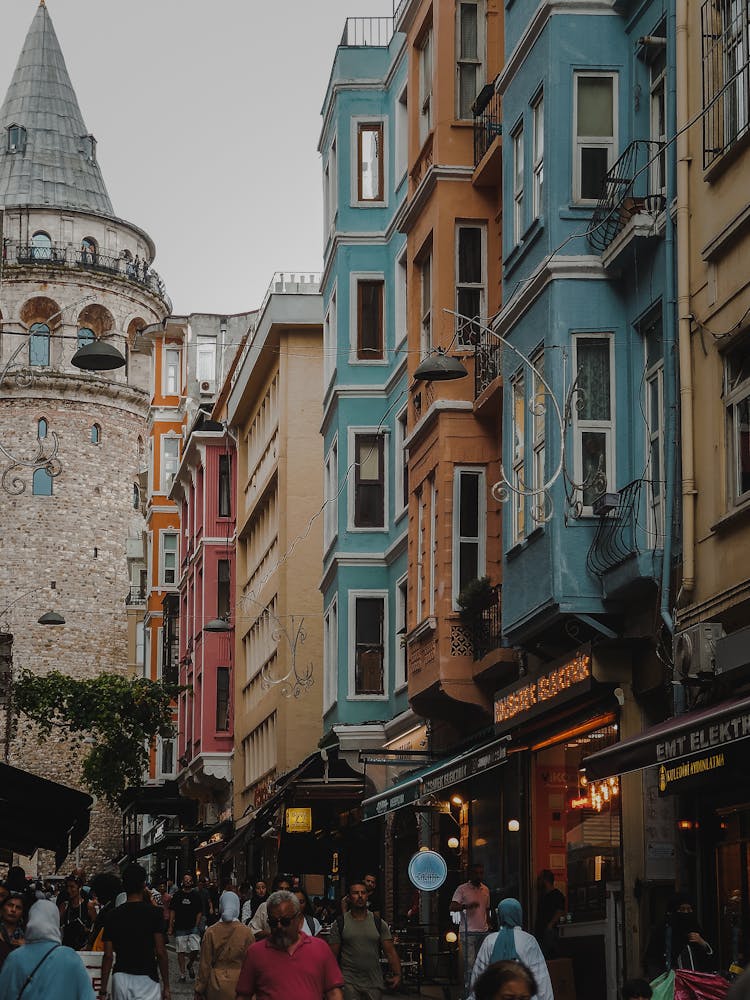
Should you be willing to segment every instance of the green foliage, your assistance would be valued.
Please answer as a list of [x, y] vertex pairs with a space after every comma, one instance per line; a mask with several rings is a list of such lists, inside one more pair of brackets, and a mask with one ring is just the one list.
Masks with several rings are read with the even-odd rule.
[[492, 605], [495, 601], [494, 590], [487, 575], [468, 582], [456, 598], [460, 609], [460, 615], [463, 621], [472, 623], [481, 617], [481, 613]]
[[90, 679], [78, 680], [56, 671], [41, 677], [25, 669], [14, 684], [13, 703], [16, 716], [25, 716], [38, 725], [42, 738], [49, 738], [56, 731], [64, 731], [66, 736], [80, 745], [83, 780], [90, 792], [114, 805], [128, 786], [140, 784], [149, 764], [149, 748], [158, 735], [167, 738], [175, 736], [174, 715], [174, 700], [182, 688], [139, 678], [130, 678], [114, 674], [103, 674]]

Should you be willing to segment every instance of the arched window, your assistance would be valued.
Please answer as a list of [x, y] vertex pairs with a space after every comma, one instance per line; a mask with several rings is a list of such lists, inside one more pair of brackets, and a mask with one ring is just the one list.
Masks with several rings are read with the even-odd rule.
[[132, 504], [134, 510], [140, 510], [140, 491], [138, 483], [133, 483], [133, 495]]
[[35, 496], [53, 496], [53, 482], [52, 477], [44, 467], [34, 470], [32, 482], [32, 494]]
[[45, 231], [38, 231], [32, 235], [32, 255], [34, 259], [43, 260], [52, 260], [52, 242], [50, 237]]
[[48, 326], [43, 323], [36, 323], [31, 326], [29, 341], [29, 364], [32, 366], [50, 366], [50, 331]]
[[43, 440], [47, 437], [48, 429], [48, 425], [46, 419], [40, 418], [38, 421], [38, 431], [37, 435], [39, 440]]
[[7, 129], [7, 150], [10, 152], [23, 152], [26, 144], [26, 130], [23, 126], [16, 124], [10, 124]]
[[77, 343], [78, 349], [93, 342], [95, 338], [94, 332], [89, 328], [83, 327], [78, 330], [77, 339]]
[[91, 237], [84, 237], [81, 241], [81, 257], [82, 263], [87, 264], [85, 263], [94, 264], [98, 250], [97, 242]]
[[96, 445], [100, 444], [101, 440], [101, 429], [100, 425], [94, 423], [91, 428], [91, 442]]

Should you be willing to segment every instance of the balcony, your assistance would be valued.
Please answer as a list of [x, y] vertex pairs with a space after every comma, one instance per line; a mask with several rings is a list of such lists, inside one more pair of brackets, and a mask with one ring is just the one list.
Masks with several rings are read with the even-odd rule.
[[97, 250], [74, 249], [70, 247], [33, 245], [8, 243], [3, 250], [5, 267], [11, 267], [15, 265], [40, 267], [71, 268], [120, 277], [137, 284], [162, 300], [171, 314], [173, 307], [162, 280], [158, 273], [145, 263], [121, 256], [113, 256], [101, 253]]
[[387, 47], [390, 43], [394, 30], [394, 17], [350, 17], [346, 20], [340, 44], [341, 47]]
[[474, 167], [478, 167], [485, 156], [498, 138], [502, 136], [501, 97], [496, 91], [494, 82], [485, 86], [478, 96], [472, 107], [474, 114]]
[[496, 585], [491, 588], [492, 602], [480, 612], [472, 626], [472, 637], [473, 657], [474, 661], [481, 661], [489, 652], [502, 647], [501, 607], [500, 601], [501, 585]]
[[651, 492], [653, 486], [648, 480], [638, 479], [621, 488], [618, 493], [611, 495], [611, 505], [601, 514], [594, 537], [587, 555], [587, 569], [602, 581], [606, 597], [625, 597], [637, 584], [650, 583], [660, 575], [662, 537], [649, 529], [645, 525], [647, 503], [642, 503], [642, 498]]
[[661, 143], [645, 140], [634, 140], [606, 174], [603, 184], [603, 192], [595, 209], [587, 233], [587, 239], [592, 248], [601, 252], [605, 267], [613, 265], [636, 237], [653, 238], [661, 234], [666, 203], [665, 199], [666, 151]]
[[486, 330], [480, 328], [475, 346], [475, 383], [474, 398], [478, 399], [500, 378], [502, 358], [501, 349], [501, 341]]
[[125, 598], [125, 604], [129, 606], [135, 606], [144, 605], [146, 600], [146, 594], [145, 587], [131, 587]]

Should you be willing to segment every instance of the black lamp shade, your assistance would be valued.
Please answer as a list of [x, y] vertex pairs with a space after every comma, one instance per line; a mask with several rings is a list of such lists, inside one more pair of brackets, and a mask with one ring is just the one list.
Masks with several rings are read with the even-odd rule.
[[38, 620], [38, 624], [47, 626], [62, 625], [66, 623], [64, 617], [57, 612], [50, 610], [42, 615]]
[[203, 631], [214, 633], [222, 633], [231, 631], [232, 627], [230, 623], [226, 619], [220, 618], [216, 618], [206, 623], [203, 628]]
[[444, 381], [468, 377], [468, 371], [459, 359], [448, 355], [440, 351], [436, 351], [425, 358], [414, 371], [414, 379], [420, 381]]
[[110, 343], [100, 340], [95, 340], [78, 348], [71, 360], [72, 365], [82, 370], [95, 372], [113, 370], [123, 367], [126, 363], [123, 355]]

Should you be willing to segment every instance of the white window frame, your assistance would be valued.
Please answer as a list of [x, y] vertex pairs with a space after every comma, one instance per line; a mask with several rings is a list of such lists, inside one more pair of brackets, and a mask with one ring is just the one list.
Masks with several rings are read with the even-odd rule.
[[324, 553], [326, 553], [338, 536], [338, 497], [339, 493], [338, 470], [338, 434], [336, 434], [326, 455], [324, 466], [324, 499], [326, 504], [323, 524], [324, 544]]
[[324, 383], [324, 392], [327, 390], [337, 371], [337, 283], [335, 280], [332, 286], [324, 321], [323, 349], [324, 353], [323, 361]]
[[395, 425], [394, 474], [395, 517], [396, 521], [406, 512], [408, 505], [408, 492], [404, 490], [404, 467], [408, 464], [409, 452], [405, 442], [408, 436], [407, 422], [408, 418], [408, 403], [396, 414]]
[[545, 377], [545, 354], [543, 346], [532, 355], [531, 360], [533, 366], [532, 381], [531, 416], [532, 442], [532, 488], [534, 492], [532, 499], [533, 507], [541, 509], [545, 505], [545, 498], [542, 492], [545, 484], [546, 444], [546, 413], [547, 405], [546, 388], [538, 372]]
[[396, 581], [395, 586], [395, 639], [394, 662], [394, 693], [398, 693], [406, 687], [408, 679], [407, 668], [407, 648], [406, 637], [408, 606], [408, 577], [406, 573]]
[[[196, 381], [200, 382], [207, 381], [215, 384], [217, 364], [216, 338], [202, 335], [196, 337]], [[202, 368], [206, 363], [208, 361], [208, 368], [211, 374], [202, 374]]]
[[425, 504], [424, 492], [426, 483], [423, 482], [416, 492], [417, 511], [416, 566], [416, 617], [418, 625], [423, 621], [424, 583], [423, 575], [424, 569], [424, 548], [425, 532], [424, 528]]
[[[173, 432], [160, 436], [160, 491], [166, 496], [170, 491], [180, 464], [180, 447], [181, 437]], [[176, 460], [174, 465], [174, 469], [171, 468], [173, 457], [166, 454], [166, 442], [176, 442], [177, 448]], [[169, 456], [171, 463], [166, 462]]]
[[434, 36], [431, 24], [417, 43], [419, 70], [419, 134], [420, 148], [425, 142], [433, 129], [433, 112], [434, 62]]
[[511, 135], [513, 152], [513, 246], [521, 244], [525, 225], [524, 199], [525, 179], [524, 174], [525, 170], [524, 163], [524, 133], [523, 122], [515, 128]]
[[143, 676], [146, 676], [145, 671], [145, 625], [142, 619], [136, 622], [135, 631], [135, 667], [140, 667], [140, 671]]
[[420, 359], [427, 357], [433, 349], [432, 326], [433, 296], [432, 265], [432, 247], [420, 259], [417, 265], [419, 270], [420, 310]]
[[[483, 323], [487, 316], [487, 235], [486, 224], [476, 221], [464, 220], [456, 223], [454, 249], [455, 311], [460, 314], [459, 303], [459, 293], [461, 289], [480, 291], [480, 307], [477, 315], [479, 323]], [[462, 229], [478, 229], [480, 233], [480, 249], [481, 271], [480, 282], [459, 282], [459, 257], [460, 237]], [[474, 345], [472, 324], [467, 324], [456, 316], [456, 343], [458, 347], [473, 349]]]
[[[347, 701], [387, 701], [389, 697], [389, 623], [388, 590], [380, 589], [371, 590], [349, 590], [348, 595], [348, 690]], [[356, 694], [356, 603], [359, 598], [366, 599], [381, 599], [383, 604], [383, 694]]]
[[[456, 3], [455, 40], [456, 71], [455, 76], [455, 112], [457, 120], [473, 120], [473, 115], [469, 107], [468, 114], [464, 115], [461, 106], [461, 70], [464, 65], [471, 65], [477, 67], [476, 78], [477, 88], [472, 103], [484, 84], [485, 76], [486, 42], [486, 12], [484, 0], [460, 0]], [[461, 9], [463, 5], [476, 7], [477, 21], [477, 57], [461, 57]]]
[[532, 104], [532, 217], [535, 221], [542, 216], [542, 211], [544, 175], [544, 149], [545, 139], [544, 116], [544, 95], [542, 90]]
[[[360, 366], [385, 366], [391, 363], [388, 355], [387, 288], [385, 271], [358, 271], [350, 273], [350, 304], [349, 317], [350, 345], [349, 364]], [[359, 282], [382, 282], [382, 323], [383, 357], [370, 359], [358, 357], [358, 324], [359, 320], [358, 309], [358, 288]]]
[[[583, 71], [574, 73], [573, 102], [573, 147], [574, 153], [573, 172], [573, 202], [585, 205], [596, 205], [598, 198], [589, 199], [581, 197], [581, 183], [582, 179], [581, 162], [582, 151], [587, 148], [599, 148], [607, 150], [607, 171], [611, 168], [615, 160], [618, 146], [619, 117], [618, 110], [618, 88], [619, 78], [617, 72], [600, 72]], [[581, 79], [599, 79], [606, 78], [612, 80], [613, 124], [613, 137], [591, 136], [578, 136], [578, 89]]]
[[[159, 586], [163, 589], [178, 589], [180, 578], [180, 534], [178, 529], [164, 529], [159, 531]], [[174, 582], [166, 582], [166, 573], [165, 556], [166, 552], [165, 543], [166, 536], [175, 537], [175, 578]]]
[[324, 195], [324, 222], [325, 228], [324, 239], [328, 239], [335, 231], [338, 211], [338, 176], [337, 153], [337, 137], [334, 135], [329, 147], [325, 162], [323, 191]]
[[[374, 114], [352, 116], [350, 120], [351, 166], [350, 203], [352, 208], [380, 208], [388, 206], [389, 182], [389, 171], [388, 167], [389, 153], [389, 115]], [[383, 148], [380, 155], [382, 174], [382, 199], [359, 199], [359, 134], [360, 126], [378, 126], [382, 129], [383, 143]]]
[[[483, 577], [486, 573], [487, 479], [487, 475], [485, 466], [463, 464], [454, 466], [453, 483], [452, 540], [452, 606], [454, 611], [459, 611], [458, 598], [460, 591], [460, 546], [463, 541], [477, 544], [477, 579]], [[479, 535], [475, 537], [461, 537], [460, 532], [460, 512], [461, 478], [463, 474], [475, 475], [478, 479], [478, 509], [477, 514]]]
[[164, 630], [163, 626], [158, 626], [156, 630], [157, 637], [156, 660], [156, 677], [157, 681], [161, 681], [163, 674], [163, 636]]
[[430, 519], [429, 542], [429, 573], [428, 584], [429, 588], [428, 605], [428, 613], [431, 618], [435, 613], [435, 600], [437, 577], [437, 555], [438, 521], [437, 485], [434, 474], [429, 478], [430, 490], [430, 496], [429, 515]]
[[[181, 396], [182, 380], [181, 376], [182, 364], [182, 350], [179, 346], [175, 346], [171, 344], [165, 344], [163, 358], [162, 391], [165, 396]], [[170, 359], [170, 355], [176, 355], [176, 358]], [[174, 381], [174, 389], [171, 387]]]
[[[578, 373], [578, 362], [579, 344], [585, 340], [607, 340], [609, 344], [610, 404], [610, 420], [582, 420], [577, 406], [573, 405], [574, 469], [575, 482], [583, 483], [582, 435], [586, 432], [604, 433], [606, 442], [607, 455], [606, 470], [607, 483], [606, 490], [614, 492], [616, 470], [615, 447], [616, 406], [615, 381], [614, 334], [610, 331], [589, 331], [573, 333], [573, 372]], [[594, 516], [592, 505], [584, 505], [581, 509], [581, 516]], [[582, 494], [577, 490], [577, 497], [582, 503]]]
[[394, 165], [395, 181], [394, 186], [396, 190], [400, 187], [406, 177], [408, 169], [408, 127], [409, 123], [408, 114], [408, 87], [406, 83], [396, 98], [395, 109], [395, 134]]
[[[666, 498], [664, 432], [664, 360], [661, 358], [646, 370], [645, 379], [647, 430], [648, 479], [650, 486], [650, 494], [648, 500], [648, 520], [649, 540], [652, 548], [657, 549], [663, 548], [665, 533], [665, 502]], [[652, 461], [654, 450], [658, 454], [661, 477], [658, 481], [654, 480]], [[656, 390], [658, 414], [658, 423], [655, 424], [652, 401], [652, 386]], [[747, 393], [750, 394], [750, 384]]]
[[738, 410], [739, 405], [747, 400], [750, 408], [750, 376], [732, 385], [730, 367], [733, 355], [729, 354], [725, 359], [724, 388], [727, 434], [728, 509], [745, 505], [750, 499], [750, 490], [741, 493], [740, 480], [739, 445], [740, 426]]
[[324, 611], [323, 644], [323, 666], [324, 674], [323, 697], [323, 713], [327, 712], [338, 702], [338, 595], [334, 596]]
[[[408, 332], [407, 292], [408, 286], [408, 258], [406, 244], [395, 260], [394, 305], [395, 348], [397, 348], [406, 341]], [[397, 356], [396, 361], [400, 360]]]
[[666, 195], [666, 143], [667, 139], [666, 130], [667, 115], [666, 92], [667, 79], [665, 63], [657, 73], [653, 64], [649, 67], [650, 85], [650, 139], [652, 143], [659, 145], [660, 152], [654, 157], [650, 167], [651, 182], [650, 191], [654, 194]]
[[151, 655], [151, 647], [152, 643], [151, 638], [151, 631], [150, 627], [144, 629], [144, 657], [143, 676], [149, 680], [153, 680], [152, 674]]
[[[347, 445], [347, 452], [352, 466], [351, 477], [351, 487], [347, 489], [347, 531], [354, 533], [365, 533], [374, 532], [382, 534], [390, 531], [389, 520], [389, 513], [390, 491], [388, 470], [389, 466], [389, 451], [390, 435], [382, 432], [382, 427], [374, 426], [355, 426], [348, 428]], [[355, 525], [355, 473], [354, 464], [356, 460], [356, 439], [360, 436], [381, 436], [383, 440], [384, 516], [384, 523], [382, 527], [361, 527]]]
[[525, 538], [526, 530], [525, 505], [525, 486], [526, 422], [526, 381], [524, 372], [520, 371], [511, 377], [511, 399], [510, 444], [513, 492], [512, 506], [513, 514], [511, 525], [511, 534], [512, 544], [517, 544]]
[[[157, 759], [156, 764], [157, 778], [164, 779], [174, 778], [177, 773], [177, 741], [175, 737], [165, 738], [157, 735]], [[163, 752], [163, 746], [168, 743], [172, 743], [172, 752], [173, 770], [169, 772], [162, 771]]]

